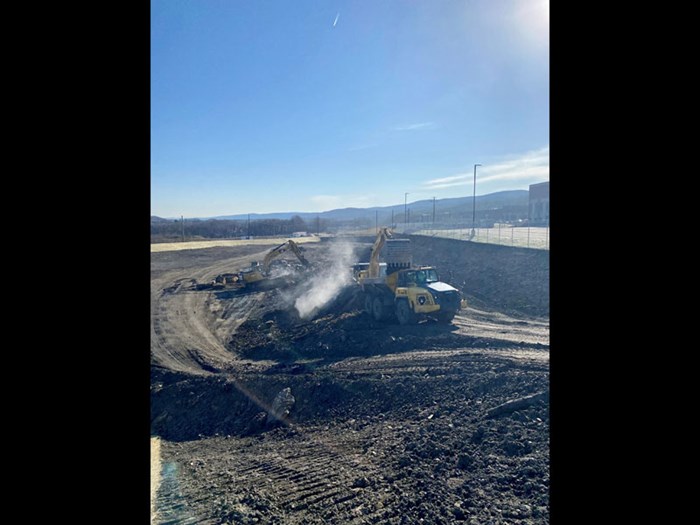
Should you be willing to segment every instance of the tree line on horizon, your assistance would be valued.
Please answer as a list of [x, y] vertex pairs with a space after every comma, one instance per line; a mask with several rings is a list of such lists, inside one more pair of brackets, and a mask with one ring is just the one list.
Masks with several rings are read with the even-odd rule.
[[309, 221], [304, 221], [300, 216], [294, 216], [287, 220], [281, 219], [258, 219], [249, 221], [245, 220], [208, 219], [161, 220], [151, 221], [151, 241], [156, 242], [167, 242], [175, 240], [181, 240], [183, 236], [187, 239], [200, 238], [210, 238], [214, 239], [277, 236], [290, 236], [296, 232], [320, 233], [326, 231], [329, 226], [329, 221], [324, 219], [316, 219]]
[[[344, 220], [318, 217], [305, 220], [297, 214], [288, 219], [253, 219], [249, 220], [217, 219], [197, 219], [171, 220], [155, 217], [151, 217], [151, 242], [169, 242], [182, 240], [184, 235], [185, 240], [208, 239], [236, 239], [249, 237], [287, 237], [296, 232], [321, 233], [334, 233], [343, 228], [360, 230], [380, 226], [389, 226], [393, 218], [393, 226], [402, 224], [404, 219], [403, 214], [385, 215], [372, 214], [368, 216]], [[478, 210], [475, 217], [477, 227], [492, 227], [495, 222], [504, 222], [516, 225], [525, 225], [528, 214], [528, 206], [510, 206]], [[426, 227], [470, 227], [472, 222], [472, 213], [438, 213], [433, 224], [431, 214], [421, 213], [414, 213], [408, 216], [409, 224]]]

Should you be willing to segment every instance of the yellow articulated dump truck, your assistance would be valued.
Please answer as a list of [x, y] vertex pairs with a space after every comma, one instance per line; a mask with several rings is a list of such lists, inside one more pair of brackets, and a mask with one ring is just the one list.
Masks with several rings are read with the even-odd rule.
[[[458, 311], [467, 307], [466, 301], [459, 290], [448, 284], [440, 281], [437, 270], [431, 266], [413, 266], [409, 239], [391, 239], [391, 231], [387, 228], [381, 228], [373, 245], [369, 263], [357, 263], [353, 268], [353, 278], [362, 290], [365, 311], [378, 321], [391, 319], [395, 316], [402, 325], [415, 324], [422, 318], [431, 317], [442, 323], [450, 323]], [[385, 248], [384, 262], [380, 262], [380, 253]]]

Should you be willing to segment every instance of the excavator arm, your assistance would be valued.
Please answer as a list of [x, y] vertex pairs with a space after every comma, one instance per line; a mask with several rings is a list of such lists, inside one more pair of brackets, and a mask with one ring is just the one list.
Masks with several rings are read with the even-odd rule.
[[301, 249], [298, 244], [291, 240], [288, 241], [289, 246], [293, 252], [297, 257], [301, 263], [305, 268], [310, 268], [311, 264], [309, 262], [302, 254]]
[[272, 261], [284, 253], [288, 250], [291, 250], [300, 261], [306, 268], [310, 267], [310, 264], [307, 259], [303, 256], [299, 247], [294, 241], [288, 239], [288, 241], [274, 248], [269, 252], [266, 255], [263, 261], [262, 266], [264, 272], [268, 271]]
[[378, 233], [372, 248], [371, 256], [368, 271], [368, 278], [375, 278], [379, 276], [379, 254], [387, 239], [391, 237], [391, 233], [388, 227], [382, 227]]

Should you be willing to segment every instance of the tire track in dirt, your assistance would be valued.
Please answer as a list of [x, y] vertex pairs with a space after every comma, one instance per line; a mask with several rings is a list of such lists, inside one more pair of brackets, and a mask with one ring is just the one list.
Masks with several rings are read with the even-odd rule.
[[512, 317], [499, 312], [482, 311], [471, 307], [458, 314], [453, 320], [453, 324], [459, 328], [457, 333], [473, 337], [479, 337], [528, 344], [549, 346], [549, 321], [541, 319], [524, 319]]
[[215, 523], [211, 521], [206, 522], [198, 519], [191, 515], [188, 509], [188, 502], [183, 496], [179, 485], [178, 476], [178, 465], [173, 462], [164, 462], [160, 471], [160, 482], [155, 505], [155, 510], [152, 514], [151, 519], [151, 523], [155, 525], [191, 525], [197, 523]]
[[413, 351], [409, 353], [389, 354], [364, 358], [353, 358], [330, 364], [327, 368], [336, 372], [342, 372], [363, 375], [383, 375], [388, 376], [432, 373], [433, 374], [449, 375], [454, 367], [467, 363], [473, 362], [475, 355], [482, 355], [492, 361], [496, 359], [508, 362], [515, 366], [521, 361], [526, 366], [530, 367], [540, 365], [547, 369], [549, 361], [549, 352], [546, 348], [541, 350], [516, 348], [482, 349], [465, 348], [461, 349], [418, 351]]
[[[511, 476], [522, 472], [518, 464], [533, 464], [534, 456], [504, 456], [499, 448], [483, 450], [474, 442], [474, 435], [481, 436], [483, 421], [471, 421], [481, 405], [478, 399], [467, 408], [462, 400], [443, 400], [440, 404], [423, 403], [419, 406], [407, 407], [402, 416], [382, 414], [360, 416], [340, 421], [278, 429], [257, 437], [219, 437], [179, 444], [165, 443], [170, 457], [178, 450], [183, 486], [187, 484], [189, 493], [201, 495], [190, 500], [189, 511], [207, 523], [262, 523], [308, 524], [326, 523], [375, 524], [418, 523], [418, 517], [437, 523], [454, 523], [453, 514], [465, 520], [465, 512], [451, 510], [464, 503], [471, 514], [480, 517], [472, 523], [487, 523], [483, 515], [497, 497], [499, 507], [517, 507], [520, 501], [530, 501], [527, 497], [499, 493], [504, 483], [511, 488]], [[497, 429], [502, 423], [492, 422], [487, 434], [490, 448], [508, 442]], [[480, 476], [489, 476], [488, 493], [463, 488]], [[459, 470], [460, 451], [470, 451], [465, 457], [470, 467]], [[533, 417], [544, 415], [536, 409], [526, 420], [530, 428], [537, 425]], [[522, 525], [547, 521], [509, 520], [493, 523], [515, 523]], [[429, 510], [442, 510], [442, 519], [432, 521]], [[499, 473], [507, 463], [513, 475], [504, 476]], [[525, 467], [528, 480], [533, 472]], [[498, 461], [498, 469], [488, 466]], [[478, 464], [480, 470], [472, 472]]]
[[[332, 438], [320, 428], [318, 433], [313, 431], [301, 433], [292, 431], [288, 438], [289, 444], [281, 447], [272, 441], [258, 443], [248, 438], [231, 445], [249, 450], [255, 446], [255, 454], [244, 453], [227, 456], [226, 468], [215, 474], [208, 471], [206, 460], [192, 461], [184, 467], [190, 482], [206, 483], [213, 489], [212, 499], [219, 502], [223, 511], [218, 513], [214, 508], [213, 513], [220, 522], [247, 522], [258, 515], [259, 522], [288, 523], [345, 523], [362, 514], [361, 509], [381, 508], [381, 495], [367, 489], [366, 479], [381, 479], [380, 466], [363, 457], [359, 442], [354, 440]], [[192, 510], [203, 518], [212, 516], [212, 507], [199, 506], [194, 502]]]
[[232, 356], [223, 343], [247, 317], [253, 309], [265, 297], [265, 291], [227, 298], [225, 308], [227, 320], [221, 320], [217, 313], [222, 308], [214, 292], [187, 290], [193, 282], [207, 282], [213, 279], [216, 275], [242, 267], [264, 255], [265, 250], [248, 256], [221, 261], [198, 270], [171, 271], [152, 281], [151, 296], [151, 341], [152, 363], [156, 366], [176, 371], [204, 374], [219, 370], [232, 360]]

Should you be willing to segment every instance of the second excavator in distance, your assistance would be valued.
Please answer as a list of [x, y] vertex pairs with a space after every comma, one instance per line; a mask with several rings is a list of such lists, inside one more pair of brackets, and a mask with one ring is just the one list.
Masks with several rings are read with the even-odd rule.
[[240, 275], [243, 282], [248, 285], [262, 281], [270, 278], [271, 265], [273, 261], [283, 254], [290, 251], [294, 254], [305, 269], [309, 269], [311, 265], [308, 260], [304, 257], [298, 244], [291, 239], [270, 250], [266, 255], [262, 263], [255, 263], [250, 267], [240, 271]]
[[271, 249], [265, 256], [262, 262], [254, 262], [250, 267], [242, 269], [235, 273], [227, 273], [218, 275], [211, 284], [214, 286], [223, 286], [231, 284], [239, 288], [244, 288], [248, 287], [255, 288], [264, 288], [270, 286], [274, 286], [285, 280], [286, 275], [293, 273], [281, 270], [276, 276], [272, 269], [272, 264], [275, 259], [288, 252], [293, 253], [300, 262], [303, 269], [307, 269], [311, 268], [310, 262], [305, 258], [299, 245], [291, 239]]

